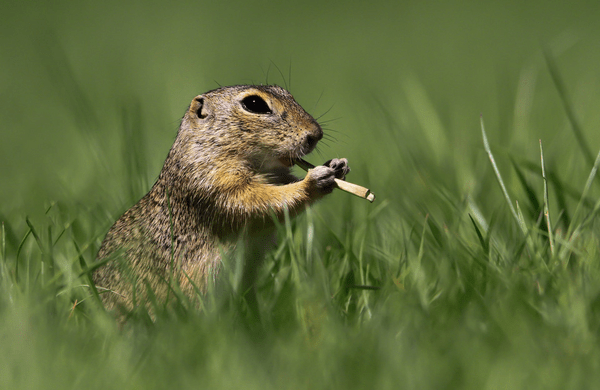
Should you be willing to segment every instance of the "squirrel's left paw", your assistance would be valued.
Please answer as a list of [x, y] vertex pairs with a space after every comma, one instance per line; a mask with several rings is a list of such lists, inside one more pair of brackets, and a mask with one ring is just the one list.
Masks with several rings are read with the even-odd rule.
[[350, 172], [350, 167], [348, 166], [348, 162], [346, 158], [339, 159], [335, 158], [328, 161], [322, 165], [332, 168], [335, 172], [335, 178], [339, 179], [344, 180], [346, 175]]

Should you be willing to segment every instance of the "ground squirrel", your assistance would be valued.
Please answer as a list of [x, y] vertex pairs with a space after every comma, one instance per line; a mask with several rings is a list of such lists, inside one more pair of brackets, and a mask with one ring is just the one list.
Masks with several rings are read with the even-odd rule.
[[206, 286], [207, 280], [218, 272], [221, 254], [242, 231], [259, 232], [272, 225], [272, 215], [282, 219], [286, 208], [292, 216], [333, 190], [335, 178], [343, 179], [349, 170], [346, 159], [334, 159], [309, 171], [303, 180], [291, 175], [290, 169], [296, 159], [312, 151], [323, 136], [322, 127], [294, 99], [289, 92], [278, 86], [246, 86], [240, 85], [216, 89], [194, 98], [183, 118], [176, 138], [155, 184], [142, 199], [119, 218], [108, 232], [100, 248], [97, 259], [112, 259], [95, 271], [93, 277], [107, 307], [112, 308], [119, 303], [131, 308], [134, 302], [144, 300], [149, 286], [160, 300], [170, 288], [167, 282], [175, 269], [180, 288], [186, 294], [193, 295], [196, 287], [201, 290]]

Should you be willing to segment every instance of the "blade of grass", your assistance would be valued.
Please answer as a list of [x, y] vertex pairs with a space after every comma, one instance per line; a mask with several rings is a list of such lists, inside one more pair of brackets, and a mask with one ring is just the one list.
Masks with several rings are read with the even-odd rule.
[[44, 253], [45, 255], [45, 250], [44, 245], [41, 239], [33, 225], [29, 219], [29, 217], [26, 217], [25, 219], [28, 226], [30, 230], [32, 235], [33, 235], [36, 242], [43, 256]]
[[480, 231], [479, 228], [470, 213], [469, 212], [469, 217], [473, 225], [478, 238], [481, 245], [483, 249], [485, 254], [489, 254], [489, 242], [486, 242], [486, 241]]
[[[559, 193], [564, 198], [566, 194], [570, 198], [576, 201], [581, 201], [581, 192], [576, 188], [561, 180], [553, 169], [547, 167], [546, 171], [546, 175], [549, 182], [550, 183], [555, 186], [555, 192], [558, 198]], [[524, 167], [524, 168], [533, 173], [539, 173], [539, 164], [535, 163], [531, 161], [523, 161], [519, 163]], [[593, 207], [595, 202], [591, 198], [583, 199], [584, 204], [588, 207]]]
[[[579, 236], [579, 233], [585, 222], [589, 219], [586, 217], [583, 222], [575, 227], [582, 209], [584, 201], [590, 188], [592, 183], [596, 176], [598, 168], [600, 165], [600, 151], [599, 151], [587, 181], [585, 185], [582, 193], [581, 198], [577, 206], [570, 224], [566, 236], [567, 240], [572, 241]], [[594, 207], [593, 211], [590, 215], [595, 215], [595, 214], [600, 206], [600, 201], [598, 201]], [[565, 256], [565, 253], [561, 253], [561, 257]]]
[[413, 260], [410, 265], [411, 271], [413, 275], [413, 279], [417, 289], [421, 306], [423, 309], [427, 310], [428, 304], [426, 289], [426, 285], [424, 271], [422, 268], [422, 262], [424, 254], [424, 248], [426, 232], [428, 226], [427, 220], [429, 217], [428, 213], [425, 217], [425, 220], [423, 224], [423, 229], [421, 234], [419, 248], [416, 260]]
[[567, 237], [569, 236], [569, 233], [573, 231], [573, 228], [579, 218], [578, 218], [583, 206], [584, 200], [588, 193], [592, 183], [596, 176], [598, 168], [600, 165], [600, 151], [599, 151], [585, 185], [579, 202], [575, 210], [568, 232]]
[[41, 269], [41, 278], [42, 285], [45, 285], [46, 279], [46, 271], [50, 272], [50, 268], [51, 266], [48, 261], [47, 255], [47, 251], [43, 242], [33, 225], [29, 219], [29, 217], [26, 217], [25, 220], [29, 228], [40, 251], [42, 256]]
[[559, 72], [555, 61], [549, 50], [546, 47], [543, 52], [547, 66], [564, 108], [575, 137], [586, 161], [591, 166], [595, 165], [593, 155], [584, 136], [580, 126], [576, 118], [573, 105], [568, 96], [564, 82]]
[[0, 214], [0, 219], [4, 227], [5, 241], [6, 241], [5, 245], [9, 248], [17, 248], [19, 245], [19, 240], [12, 227], [10, 223], [8, 223], [9, 220], [7, 216], [1, 213]]
[[486, 234], [488, 233], [489, 225], [488, 223], [483, 216], [481, 211], [470, 195], [468, 195], [467, 200], [468, 205], [471, 212], [469, 215], [474, 217], [482, 228]]
[[594, 206], [591, 212], [587, 215], [583, 221], [580, 226], [583, 227], [587, 226], [593, 219], [593, 217], [597, 214], [600, 209], [600, 199], [599, 199]]
[[19, 273], [19, 257], [24, 246], [28, 238], [32, 233], [31, 227], [26, 233], [20, 243], [17, 250], [15, 264], [15, 280], [18, 281]]
[[527, 235], [527, 229], [518, 216], [513, 205], [507, 190], [495, 161], [494, 157], [491, 151], [487, 137], [484, 127], [484, 123], [482, 115], [480, 116], [480, 121], [483, 139], [484, 147], [487, 153], [490, 160], [495, 173], [497, 179], [511, 212], [515, 220], [521, 229], [524, 235]]
[[524, 174], [522, 170], [517, 164], [515, 160], [510, 156], [510, 160], [516, 173], [520, 183], [527, 194], [527, 198], [530, 203], [530, 208], [531, 214], [535, 219], [541, 208], [537, 196], [535, 192], [532, 187], [528, 184]]
[[[525, 241], [524, 241], [526, 245], [525, 248], [529, 250], [529, 254], [532, 258], [536, 252], [534, 252], [535, 247], [531, 232], [533, 231], [526, 228], [527, 232], [525, 236]], [[526, 226], [526, 223], [518, 201], [516, 201], [516, 208], [518, 217], [521, 222], [522, 226]]]
[[546, 176], [544, 159], [543, 148], [541, 139], [539, 140], [540, 148], [541, 162], [542, 174], [544, 186], [544, 215], [546, 220], [547, 226], [548, 237], [551, 253], [553, 257], [555, 255], [553, 234], [552, 227], [551, 219], [549, 211], [548, 188], [547, 184], [547, 180]]
[[[561, 180], [555, 172], [551, 169], [546, 169], [546, 175], [547, 179], [554, 189], [554, 193], [556, 198], [557, 206], [560, 212], [555, 223], [563, 226], [565, 231], [567, 230], [571, 220], [571, 215], [568, 208], [567, 201], [567, 196], [577, 201], [581, 200], [581, 192]], [[538, 173], [539, 171], [539, 165], [529, 161], [525, 161], [520, 164], [531, 172]], [[586, 206], [593, 207], [594, 203], [590, 199], [586, 198], [583, 201]]]
[[6, 253], [6, 235], [4, 221], [2, 221], [1, 226], [1, 252], [1, 260], [3, 264], [5, 263]]
[[448, 145], [447, 132], [435, 106], [429, 97], [425, 88], [416, 76], [408, 76], [403, 79], [403, 89], [410, 105], [424, 133], [436, 159], [441, 159], [444, 151], [444, 145]]
[[7, 285], [12, 284], [9, 282], [10, 278], [10, 273], [8, 265], [6, 259], [6, 233], [4, 221], [1, 221], [1, 244], [0, 271], [0, 281], [3, 285]]
[[[93, 295], [98, 303], [102, 302], [97, 289], [93, 280], [92, 273], [88, 268], [85, 258], [84, 258], [80, 249], [74, 238], [73, 240], [73, 244], [77, 252], [80, 265], [82, 269], [88, 269], [88, 272], [85, 272], [86, 279], [87, 279], [91, 290]], [[99, 305], [102, 307], [104, 305]]]

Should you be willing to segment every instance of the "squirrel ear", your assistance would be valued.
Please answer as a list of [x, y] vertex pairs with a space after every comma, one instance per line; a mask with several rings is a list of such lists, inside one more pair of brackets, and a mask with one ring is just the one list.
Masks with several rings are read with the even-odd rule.
[[205, 110], [204, 103], [204, 99], [202, 95], [195, 97], [190, 106], [190, 107], [189, 111], [197, 116], [198, 118], [203, 119], [207, 117], [206, 108]]

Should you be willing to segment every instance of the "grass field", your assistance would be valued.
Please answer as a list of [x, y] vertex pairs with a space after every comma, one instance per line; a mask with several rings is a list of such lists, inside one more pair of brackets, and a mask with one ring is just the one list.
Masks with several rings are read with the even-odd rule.
[[[491, 4], [465, 1], [381, 2], [349, 4], [309, 1], [276, 5], [268, 2], [107, 2], [5, 3], [0, 4], [0, 114], [2, 130], [0, 158], [0, 389], [189, 389], [195, 388], [296, 389], [587, 389], [600, 387], [600, 176], [596, 173], [600, 143], [600, 7], [594, 2], [522, 2], [505, 0]], [[110, 224], [147, 191], [159, 172], [187, 105], [193, 97], [218, 85], [273, 82], [289, 88], [299, 102], [324, 125], [328, 137], [308, 159], [315, 165], [333, 157], [347, 157], [353, 170], [348, 179], [371, 188], [378, 199], [372, 204], [338, 191], [300, 217], [279, 227], [277, 249], [268, 254], [257, 283], [260, 321], [248, 314], [233, 259], [222, 273], [223, 291], [205, 296], [202, 311], [183, 306], [158, 312], [155, 322], [140, 313], [121, 330], [91, 298], [86, 273]]]

